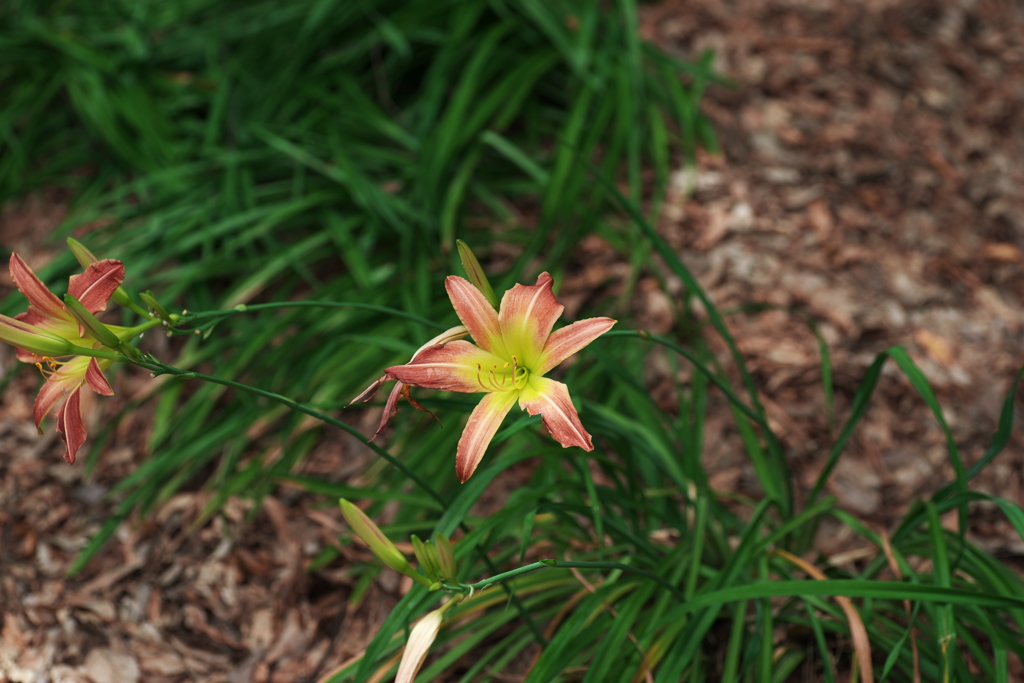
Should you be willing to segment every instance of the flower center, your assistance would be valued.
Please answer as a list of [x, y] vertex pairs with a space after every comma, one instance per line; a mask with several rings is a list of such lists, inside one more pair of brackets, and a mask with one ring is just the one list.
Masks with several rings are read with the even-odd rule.
[[486, 391], [506, 391], [523, 388], [529, 377], [529, 371], [520, 365], [517, 356], [513, 355], [511, 362], [505, 362], [500, 368], [497, 363], [486, 369], [482, 364], [477, 363], [478, 373], [477, 377], [479, 385]]

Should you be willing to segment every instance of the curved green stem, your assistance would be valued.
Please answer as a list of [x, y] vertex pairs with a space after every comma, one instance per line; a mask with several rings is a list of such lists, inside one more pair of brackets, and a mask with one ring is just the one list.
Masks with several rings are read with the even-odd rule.
[[255, 304], [242, 304], [230, 309], [194, 312], [186, 312], [182, 314], [182, 324], [187, 324], [192, 321], [232, 316], [254, 311], [288, 308], [359, 309], [383, 313], [397, 317], [408, 319], [439, 330], [445, 330], [445, 326], [431, 320], [393, 308], [356, 302], [304, 301], [286, 301]]
[[463, 584], [455, 585], [445, 584], [441, 586], [447, 590], [459, 592], [484, 590], [491, 585], [507, 581], [519, 575], [546, 568], [567, 569], [575, 568], [582, 569], [600, 569], [617, 570], [639, 576], [654, 581], [669, 591], [682, 602], [686, 602], [686, 596], [674, 586], [655, 574], [625, 564], [612, 562], [558, 561], [549, 559], [536, 562], [504, 572], [472, 584]]
[[158, 318], [150, 318], [145, 322], [133, 327], [120, 329], [118, 331], [123, 337], [124, 341], [131, 341], [139, 335], [149, 330], [162, 325], [163, 321]]
[[129, 358], [123, 354], [118, 352], [103, 348], [99, 349], [89, 349], [82, 347], [74, 347], [74, 352], [67, 355], [84, 356], [98, 358], [120, 362], [131, 362]]
[[123, 305], [124, 305], [137, 314], [144, 318], [151, 318], [151, 313], [140, 306], [128, 295]]
[[155, 375], [168, 374], [184, 379], [197, 379], [239, 390], [274, 401], [291, 409], [305, 414], [357, 437], [376, 454], [384, 459], [403, 473], [426, 493], [436, 500], [443, 508], [447, 503], [434, 489], [415, 473], [389, 453], [372, 442], [365, 441], [365, 436], [355, 428], [343, 422], [284, 396], [235, 381], [167, 365], [148, 355], [141, 360], [131, 362], [141, 367], [151, 370]]

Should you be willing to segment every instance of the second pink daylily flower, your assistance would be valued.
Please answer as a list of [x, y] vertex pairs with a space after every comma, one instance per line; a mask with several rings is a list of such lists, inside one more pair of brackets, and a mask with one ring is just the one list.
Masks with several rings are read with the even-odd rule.
[[588, 451], [593, 449], [591, 438], [581, 423], [566, 386], [543, 375], [609, 330], [617, 321], [604, 317], [581, 320], [552, 333], [552, 328], [564, 309], [557, 301], [552, 291], [553, 278], [546, 272], [539, 275], [536, 286], [516, 285], [505, 293], [498, 312], [472, 283], [458, 276], [448, 276], [446, 288], [457, 315], [477, 345], [457, 340], [421, 349], [408, 364], [387, 368], [385, 377], [408, 385], [457, 392], [485, 394], [473, 411], [458, 444], [456, 472], [461, 481], [466, 482], [476, 469], [500, 424], [516, 402], [531, 415], [541, 415], [545, 426], [563, 447], [578, 446]]
[[[3, 340], [18, 346], [17, 356], [20, 361], [37, 365], [46, 378], [34, 404], [34, 417], [37, 428], [60, 400], [64, 399], [56, 414], [57, 428], [66, 446], [65, 460], [73, 464], [77, 452], [87, 436], [80, 405], [81, 388], [87, 385], [98, 394], [110, 396], [114, 393], [103, 372], [112, 364], [112, 360], [81, 355], [61, 358], [67, 351], [59, 350], [60, 356], [40, 355], [54, 341], [66, 341], [68, 350], [77, 348], [80, 352], [98, 349], [102, 346], [76, 319], [61, 300], [48, 289], [17, 254], [12, 254], [10, 261], [11, 274], [16, 286], [29, 301], [29, 309], [12, 319], [0, 320], [7, 329], [20, 329], [22, 336], [1, 335]], [[122, 262], [107, 259], [91, 264], [83, 273], [70, 277], [68, 293], [77, 299], [89, 313], [95, 314], [104, 310], [111, 296], [124, 279], [125, 273]], [[111, 331], [117, 332], [125, 328], [110, 326]]]

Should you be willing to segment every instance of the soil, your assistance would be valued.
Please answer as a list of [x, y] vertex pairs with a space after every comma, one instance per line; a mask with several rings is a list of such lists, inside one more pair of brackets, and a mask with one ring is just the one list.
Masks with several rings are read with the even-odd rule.
[[[717, 70], [735, 80], [735, 88], [711, 86], [701, 106], [717, 130], [723, 153], [699, 155], [695, 168], [679, 170], [658, 226], [728, 318], [805, 493], [821, 470], [839, 428], [829, 420], [813, 320], [831, 352], [838, 426], [842, 424], [866, 369], [879, 353], [897, 344], [905, 348], [932, 385], [967, 466], [987, 448], [1024, 349], [1024, 7], [994, 0], [726, 0], [672, 0], [642, 7], [643, 37], [688, 60], [712, 48]], [[5, 391], [0, 409], [0, 682], [316, 681], [362, 650], [406, 586], [387, 571], [357, 600], [343, 565], [307, 573], [310, 558], [344, 532], [340, 516], [286, 486], [256, 510], [238, 499], [195, 529], [209, 494], [182, 492], [144, 519], [127, 519], [105, 550], [73, 578], [67, 575], [71, 562], [114, 509], [104, 494], [132, 469], [138, 456], [125, 435], [94, 472], [64, 464], [55, 434], [36, 435], [30, 415], [38, 378], [21, 372]], [[952, 480], [943, 431], [902, 372], [889, 362], [862, 421], [827, 487], [845, 509], [879, 529], [889, 528], [915, 500]], [[756, 481], [738, 446], [730, 414], [714, 409], [708, 423], [706, 462], [715, 488], [757, 494]], [[0, 236], [6, 245], [44, 257], [37, 240], [61, 219], [61, 198], [44, 193], [2, 210]], [[972, 483], [972, 488], [1024, 504], [1024, 453], [1019, 429], [1002, 455]], [[667, 277], [667, 295], [653, 275], [640, 281], [633, 300], [637, 327], [669, 333], [682, 284]], [[980, 505], [970, 513], [969, 538], [1013, 565], [1024, 561], [1024, 542], [995, 511]], [[858, 553], [861, 541], [829, 528], [817, 548], [837, 563]], [[345, 471], [341, 448], [326, 442], [304, 466], [310, 472]], [[615, 274], [621, 260], [596, 238], [579, 246], [594, 266]], [[581, 296], [594, 280], [585, 272], [563, 284], [562, 298]], [[654, 358], [651, 369], [651, 390], [675, 380]], [[348, 548], [348, 561], [369, 561], [369, 553]]]

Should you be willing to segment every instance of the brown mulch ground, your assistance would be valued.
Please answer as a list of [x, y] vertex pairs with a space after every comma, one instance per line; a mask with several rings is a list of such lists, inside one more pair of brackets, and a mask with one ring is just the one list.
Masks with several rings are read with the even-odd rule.
[[[704, 109], [715, 123], [725, 153], [722, 158], [703, 160], [694, 178], [680, 173], [680, 183], [696, 191], [680, 195], [664, 228], [718, 305], [724, 308], [762, 300], [782, 309], [730, 319], [730, 325], [766, 393], [768, 412], [794, 456], [794, 466], [804, 483], [813, 483], [834, 440], [824, 415], [817, 344], [802, 315], [812, 315], [831, 349], [839, 415], [844, 415], [863, 373], [876, 354], [898, 343], [908, 350], [936, 390], [968, 466], [986, 449], [1014, 373], [1024, 361], [1024, 273], [1024, 32], [1024, 9], [1009, 2], [713, 2], [665, 4], [648, 15], [647, 32], [662, 44], [715, 49], [720, 70], [740, 81], [736, 90], [713, 89]], [[894, 366], [889, 366], [865, 420], [836, 471], [830, 488], [845, 508], [884, 524], [903, 513], [911, 501], [951, 480], [943, 434], [925, 406]], [[1024, 503], [1020, 438], [974, 484], [974, 488]], [[979, 510], [974, 538], [991, 550], [1021, 557], [1024, 547], [1006, 523], [990, 522]], [[719, 471], [719, 486], [744, 485], [742, 465]], [[738, 456], [726, 441], [707, 455], [718, 464]]]
[[[774, 303], [779, 309], [728, 318], [801, 481], [809, 485], [820, 470], [834, 435], [825, 415], [816, 342], [802, 316], [816, 318], [832, 352], [839, 417], [844, 416], [863, 373], [877, 353], [897, 343], [907, 348], [935, 388], [968, 465], [986, 448], [1013, 374], [1024, 359], [1024, 8], [1000, 1], [675, 0], [643, 8], [643, 34], [687, 59], [712, 47], [719, 70], [737, 80], [736, 89], [711, 88], [703, 105], [720, 134], [722, 157], [702, 156], [695, 172], [682, 171], [660, 227], [724, 310], [754, 301]], [[267, 501], [250, 524], [247, 503], [237, 502], [193, 532], [191, 526], [207, 501], [203, 493], [182, 493], [161, 506], [152, 518], [125, 523], [105, 552], [74, 578], [65, 577], [71, 561], [112, 510], [102, 495], [134, 466], [130, 449], [105, 454], [102, 472], [64, 465], [53, 433], [38, 438], [30, 420], [36, 378], [23, 375], [5, 392], [0, 417], [0, 682], [313, 681], [362, 649], [403, 588], [388, 572], [357, 601], [342, 567], [308, 574], [303, 567], [322, 546], [336, 542], [342, 525], [290, 489]], [[941, 430], [900, 373], [890, 365], [829, 489], [854, 514], [882, 527], [951, 477]], [[724, 413], [709, 419], [706, 456], [715, 487], [752, 492], [753, 480]], [[1016, 435], [1005, 453], [974, 483], [975, 488], [1023, 503], [1024, 455]], [[998, 516], [982, 508], [972, 511], [971, 538], [1010, 562], [1024, 559], [1024, 544]], [[0, 236], [10, 245], [16, 232], [44, 230], [60, 212], [36, 200], [0, 214]], [[670, 329], [672, 304], [651, 280], [637, 288], [637, 325], [658, 333]], [[326, 444], [305, 467], [321, 471], [342, 470], [339, 448]], [[856, 551], [839, 532], [822, 538], [822, 552]], [[599, 242], [581, 247], [614, 260]]]

